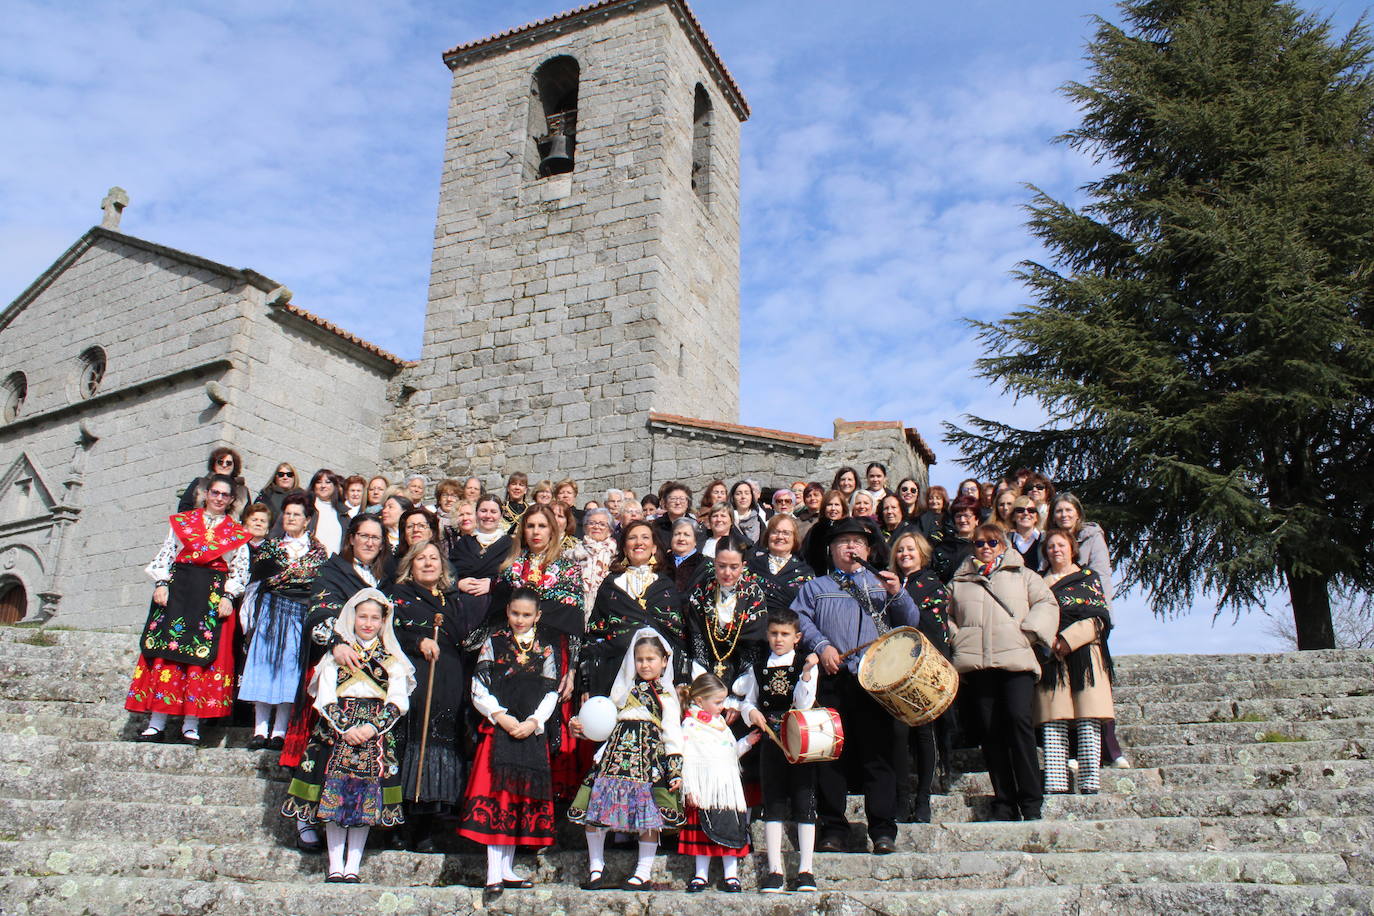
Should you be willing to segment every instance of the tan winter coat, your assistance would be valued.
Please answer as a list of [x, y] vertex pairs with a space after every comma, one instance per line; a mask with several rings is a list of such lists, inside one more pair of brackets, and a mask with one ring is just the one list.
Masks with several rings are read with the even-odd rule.
[[1074, 692], [1069, 685], [1055, 683], [1048, 689], [1041, 687], [1035, 691], [1035, 723], [1039, 725], [1048, 722], [1085, 718], [1096, 719], [1114, 719], [1114, 706], [1111, 687], [1101, 651], [1100, 634], [1104, 624], [1098, 618], [1079, 620], [1059, 633], [1073, 651], [1091, 643], [1093, 683], [1085, 685], [1083, 690]]
[[[1053, 595], [1038, 574], [1026, 568], [1020, 554], [1009, 547], [1003, 556], [1002, 564], [988, 579], [981, 575], [976, 557], [967, 557], [951, 581], [952, 599], [949, 618], [952, 631], [953, 665], [961, 673], [992, 669], [1039, 674], [1041, 666], [1031, 646], [1035, 641], [1051, 647], [1058, 628], [1059, 608]], [[989, 587], [1011, 611], [1004, 610], [988, 592]]]

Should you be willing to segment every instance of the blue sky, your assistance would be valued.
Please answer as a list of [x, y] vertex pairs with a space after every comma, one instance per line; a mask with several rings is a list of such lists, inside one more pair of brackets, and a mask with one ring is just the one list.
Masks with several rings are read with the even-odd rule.
[[[1084, 75], [1082, 53], [1095, 14], [1114, 17], [1112, 4], [1082, 0], [834, 3], [817, 0], [698, 0], [692, 6], [754, 108], [742, 136], [742, 422], [827, 436], [833, 419], [900, 419], [921, 430], [940, 456], [932, 481], [953, 486], [963, 474], [956, 455], [940, 442], [941, 421], [969, 413], [1035, 423], [1035, 405], [1011, 403], [970, 374], [979, 349], [960, 319], [998, 317], [1026, 301], [1010, 270], [1039, 251], [1023, 227], [1027, 182], [1071, 200], [1094, 164], [1049, 140], [1076, 123], [1076, 113], [1056, 87]], [[132, 234], [263, 273], [295, 290], [295, 302], [408, 358], [419, 354], [449, 83], [440, 55], [445, 48], [561, 11], [576, 1], [390, 2], [38, 2], [11, 0], [0, 24], [0, 121], [7, 139], [0, 160], [0, 302], [13, 298], [99, 216], [99, 201], [111, 184], [126, 187], [132, 200], [121, 228]], [[1167, 624], [1151, 619], [1138, 595], [1118, 608], [1117, 651], [1242, 651], [1271, 647], [1258, 615], [1213, 623], [1209, 607]], [[1364, 10], [1360, 4], [1330, 1], [1321, 8], [1346, 27]]]

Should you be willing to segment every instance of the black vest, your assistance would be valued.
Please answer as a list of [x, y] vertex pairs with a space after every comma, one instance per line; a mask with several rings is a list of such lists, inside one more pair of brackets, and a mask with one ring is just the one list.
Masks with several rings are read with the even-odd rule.
[[787, 712], [792, 708], [794, 691], [800, 680], [805, 664], [805, 657], [799, 649], [794, 652], [794, 662], [788, 666], [766, 667], [769, 657], [760, 658], [754, 665], [754, 674], [758, 690], [758, 698], [757, 707], [773, 726]]

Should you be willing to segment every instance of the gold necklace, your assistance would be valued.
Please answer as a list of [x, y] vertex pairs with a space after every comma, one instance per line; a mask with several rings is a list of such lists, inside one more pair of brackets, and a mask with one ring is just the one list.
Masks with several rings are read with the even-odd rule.
[[533, 628], [524, 635], [513, 633], [513, 638], [517, 648], [516, 659], [517, 663], [524, 664], [528, 659], [535, 642], [535, 634]]
[[[733, 637], [728, 647], [724, 653], [717, 651], [717, 643], [724, 640], [718, 640], [716, 635], [719, 625], [719, 621], [715, 605], [710, 610], [710, 616], [706, 630], [712, 654], [716, 661], [714, 672], [717, 677], [724, 677], [726, 670], [724, 659], [730, 657], [734, 652], [740, 638], [743, 629], [738, 606], [738, 590], [736, 596], [736, 612], [728, 626], [733, 632]], [[719, 588], [714, 587], [715, 594], [719, 596]]]

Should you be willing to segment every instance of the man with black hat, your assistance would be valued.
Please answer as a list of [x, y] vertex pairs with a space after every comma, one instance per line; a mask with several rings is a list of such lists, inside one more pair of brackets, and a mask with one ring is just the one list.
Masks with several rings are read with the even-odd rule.
[[819, 657], [825, 676], [821, 680], [817, 705], [837, 708], [843, 722], [846, 741], [841, 759], [820, 765], [818, 776], [819, 851], [845, 852], [849, 825], [845, 817], [847, 789], [845, 766], [847, 760], [861, 771], [868, 830], [875, 854], [895, 852], [897, 785], [895, 730], [901, 725], [860, 686], [857, 677], [861, 654], [858, 650], [896, 626], [915, 626], [919, 619], [918, 609], [894, 573], [869, 566], [868, 559], [878, 545], [874, 530], [857, 519], [843, 519], [830, 530], [828, 541], [829, 574], [804, 583], [791, 606], [800, 617], [804, 641]]

